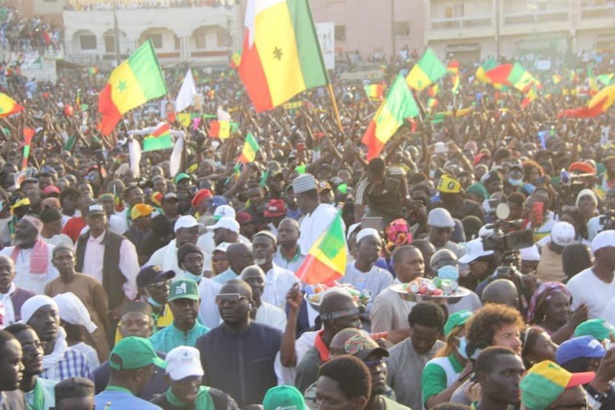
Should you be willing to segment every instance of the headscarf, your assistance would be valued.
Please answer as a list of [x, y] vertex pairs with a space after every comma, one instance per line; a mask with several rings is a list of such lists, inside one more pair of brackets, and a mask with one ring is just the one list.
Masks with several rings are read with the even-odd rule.
[[386, 245], [388, 250], [391, 251], [395, 248], [408, 244], [412, 242], [412, 234], [410, 231], [407, 221], [401, 218], [393, 221], [386, 227], [385, 232], [387, 243]]
[[536, 315], [543, 305], [551, 298], [554, 293], [562, 293], [570, 299], [572, 296], [566, 285], [559, 282], [545, 282], [539, 287], [533, 295], [530, 304], [528, 312], [528, 324], [536, 323], [538, 319], [542, 320], [542, 318], [537, 318]]

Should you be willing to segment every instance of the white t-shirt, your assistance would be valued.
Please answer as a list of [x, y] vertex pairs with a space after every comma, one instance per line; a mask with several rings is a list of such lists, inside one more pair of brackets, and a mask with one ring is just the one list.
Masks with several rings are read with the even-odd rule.
[[571, 278], [567, 285], [573, 297], [571, 309], [576, 310], [582, 304], [588, 305], [589, 311], [589, 319], [599, 318], [603, 318], [603, 313], [610, 300], [615, 294], [615, 279], [611, 283], [607, 283], [599, 279], [594, 273], [592, 268], [588, 268]]

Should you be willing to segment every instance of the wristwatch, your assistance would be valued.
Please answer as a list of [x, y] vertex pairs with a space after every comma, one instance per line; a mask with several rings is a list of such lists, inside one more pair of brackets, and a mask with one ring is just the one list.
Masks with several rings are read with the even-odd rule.
[[612, 388], [611, 386], [603, 393], [596, 391], [592, 386], [588, 384], [585, 388], [586, 391], [589, 396], [594, 400], [601, 403], [605, 401], [608, 397], [610, 392], [611, 392]]

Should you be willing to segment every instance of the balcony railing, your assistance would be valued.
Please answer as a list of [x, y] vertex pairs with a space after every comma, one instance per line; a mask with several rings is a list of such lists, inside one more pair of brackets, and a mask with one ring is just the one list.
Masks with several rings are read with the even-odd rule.
[[503, 24], [508, 25], [531, 24], [564, 21], [568, 20], [568, 9], [563, 9], [561, 10], [542, 10], [517, 12], [509, 13], [505, 12], [503, 16]]
[[581, 19], [591, 19], [604, 18], [615, 17], [615, 4], [609, 4], [611, 5], [589, 6], [581, 6]]
[[431, 20], [431, 28], [435, 30], [457, 29], [466, 28], [487, 27], [492, 25], [492, 18], [490, 14], [485, 16], [470, 16], [446, 18], [435, 18]]

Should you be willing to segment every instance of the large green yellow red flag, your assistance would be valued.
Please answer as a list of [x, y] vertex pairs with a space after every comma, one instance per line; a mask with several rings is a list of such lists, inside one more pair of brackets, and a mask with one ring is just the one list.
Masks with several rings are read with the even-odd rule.
[[169, 149], [173, 148], [173, 139], [171, 134], [170, 125], [167, 123], [161, 123], [148, 135], [144, 138], [143, 143], [143, 152], [159, 150]]
[[157, 60], [152, 43], [149, 39], [142, 45], [125, 61], [113, 70], [107, 83], [99, 95], [99, 105], [98, 112], [102, 114], [101, 131], [104, 135], [110, 134], [116, 126], [123, 114], [153, 99], [166, 95], [167, 91], [163, 75]]
[[408, 86], [416, 90], [422, 90], [431, 84], [444, 76], [447, 72], [446, 68], [438, 58], [435, 53], [431, 48], [427, 48], [427, 49], [419, 61], [411, 70], [406, 79]]
[[309, 284], [313, 284], [324, 283], [336, 280], [343, 276], [345, 272], [347, 259], [347, 251], [345, 238], [344, 227], [341, 216], [338, 214], [333, 220], [329, 226], [319, 237], [310, 250], [305, 260], [295, 273], [300, 281]]
[[586, 106], [573, 109], [565, 110], [559, 113], [558, 118], [564, 117], [579, 118], [593, 118], [607, 111], [615, 102], [615, 84], [604, 88], [593, 97]]
[[403, 77], [398, 75], [389, 92], [385, 100], [379, 108], [371, 122], [362, 139], [362, 143], [368, 146], [367, 161], [379, 155], [386, 143], [397, 130], [404, 122], [406, 118], [414, 117], [419, 115], [419, 109]]
[[245, 24], [247, 28], [238, 73], [257, 112], [262, 112], [280, 105], [306, 89], [327, 85], [329, 81], [313, 21], [309, 5], [307, 0], [249, 0], [246, 10]]
[[23, 110], [24, 108], [7, 95], [3, 93], [0, 93], [0, 118], [8, 116], [14, 114]]

